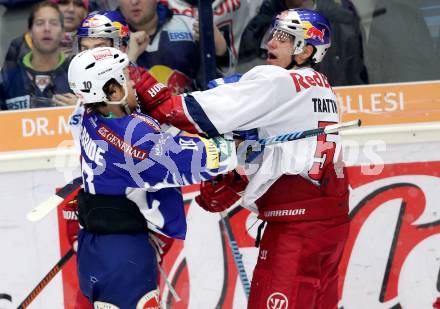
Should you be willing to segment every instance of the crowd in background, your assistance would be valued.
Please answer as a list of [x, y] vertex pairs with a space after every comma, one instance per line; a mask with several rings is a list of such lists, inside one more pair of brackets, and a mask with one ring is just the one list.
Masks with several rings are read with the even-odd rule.
[[[289, 8], [307, 8], [319, 11], [329, 20], [333, 31], [332, 45], [325, 60], [316, 68], [327, 76], [332, 86], [338, 86], [430, 80], [440, 79], [440, 5], [434, 0], [375, 0], [367, 29], [365, 16], [361, 16], [351, 0], [214, 0], [213, 4], [215, 52], [218, 76], [244, 72], [256, 65], [265, 64], [266, 52], [263, 43], [275, 15]], [[67, 84], [67, 70], [70, 59], [79, 49], [76, 38], [77, 30], [88, 13], [98, 10], [118, 10], [128, 24], [132, 45], [136, 45], [137, 51], [133, 61], [136, 65], [147, 69], [176, 93], [180, 93], [204, 88], [201, 65], [200, 36], [203, 30], [198, 27], [197, 1], [185, 0], [54, 0], [46, 1], [24, 0], [0, 0], [0, 4], [9, 9], [25, 8], [32, 4], [27, 21], [27, 31], [9, 42], [5, 58], [0, 60], [2, 64], [0, 75], [0, 102], [2, 110], [10, 110], [75, 104], [75, 99]]]

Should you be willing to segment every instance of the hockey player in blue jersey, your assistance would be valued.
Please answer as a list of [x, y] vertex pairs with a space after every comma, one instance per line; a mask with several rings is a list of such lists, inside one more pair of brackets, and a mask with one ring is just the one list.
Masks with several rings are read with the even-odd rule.
[[[79, 234], [77, 255], [79, 280], [81, 290], [97, 308], [160, 308], [159, 293], [157, 286], [157, 268], [155, 252], [149, 241], [148, 230], [152, 225], [169, 236], [184, 238], [186, 230], [183, 208], [167, 202], [167, 196], [155, 197], [153, 192], [164, 187], [175, 187], [199, 182], [235, 168], [236, 160], [233, 142], [222, 138], [208, 139], [192, 136], [173, 136], [163, 133], [155, 120], [137, 111], [136, 95], [127, 77], [128, 57], [119, 50], [107, 46], [81, 52], [72, 61], [68, 72], [70, 86], [85, 106], [80, 135], [82, 172], [84, 188], [78, 197], [80, 223], [83, 227]], [[127, 208], [127, 198], [134, 202]], [[88, 203], [89, 196], [93, 196], [93, 203]], [[161, 207], [162, 202], [172, 207]]]
[[[96, 11], [89, 14], [82, 22], [77, 31], [75, 47], [80, 51], [91, 49], [97, 47], [114, 47], [126, 53], [131, 61], [135, 61], [140, 53], [144, 51], [138, 41], [137, 33], [130, 33], [128, 25], [123, 16], [117, 11]], [[183, 207], [183, 201], [180, 188], [165, 188], [147, 195], [149, 205], [153, 199], [160, 200], [161, 208], [170, 207]], [[173, 243], [173, 238], [167, 237], [170, 234], [165, 231], [159, 231], [162, 233], [150, 233], [150, 237], [154, 239], [159, 238], [158, 247], [160, 261]], [[77, 236], [77, 231], [79, 228], [76, 220], [72, 221], [73, 216], [67, 216], [69, 226], [73, 226], [68, 234], [73, 244]], [[142, 67], [129, 65], [130, 77], [139, 76], [146, 70]], [[74, 138], [79, 140], [79, 132], [80, 122], [71, 125], [71, 130], [76, 137]], [[79, 106], [75, 111], [71, 117], [81, 118], [83, 106]], [[153, 220], [149, 217], [155, 218], [155, 214], [149, 214], [148, 219]], [[155, 229], [156, 225], [152, 225], [150, 229]], [[92, 203], [92, 197], [88, 201]], [[71, 208], [68, 204], [66, 207]], [[145, 195], [145, 192], [140, 193]]]

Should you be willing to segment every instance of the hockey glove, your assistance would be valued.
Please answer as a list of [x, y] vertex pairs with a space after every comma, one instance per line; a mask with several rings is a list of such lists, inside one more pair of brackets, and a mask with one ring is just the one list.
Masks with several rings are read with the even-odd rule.
[[433, 304], [433, 308], [440, 309], [440, 298], [439, 296]]
[[135, 89], [137, 93], [140, 105], [142, 110], [149, 113], [162, 103], [170, 99], [171, 93], [167, 86], [159, 82], [149, 73], [145, 70], [140, 70], [136, 68], [130, 68], [130, 79], [135, 82]]
[[220, 212], [225, 210], [232, 206], [240, 200], [241, 194], [245, 189], [248, 181], [234, 170], [222, 175], [220, 175], [211, 180], [202, 182], [200, 188], [200, 195], [196, 196], [196, 201], [199, 205], [201, 207], [207, 211], [212, 212]]
[[78, 212], [77, 195], [72, 200], [66, 203], [65, 204], [62, 209], [63, 217], [66, 221], [66, 234], [69, 242], [76, 253], [77, 247], [78, 233], [80, 228], [77, 214]]

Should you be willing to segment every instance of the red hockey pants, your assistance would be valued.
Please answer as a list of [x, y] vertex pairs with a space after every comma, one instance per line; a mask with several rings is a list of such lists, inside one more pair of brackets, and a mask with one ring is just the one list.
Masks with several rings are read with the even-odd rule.
[[258, 260], [253, 276], [249, 300], [248, 309], [337, 309], [338, 297], [338, 267], [349, 230], [349, 215], [343, 215], [335, 218], [307, 221], [275, 222], [268, 222], [261, 242]]

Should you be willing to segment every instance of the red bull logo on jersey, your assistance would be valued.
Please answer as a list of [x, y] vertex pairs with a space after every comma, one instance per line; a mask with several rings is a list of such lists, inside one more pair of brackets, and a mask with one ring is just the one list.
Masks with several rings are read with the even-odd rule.
[[318, 72], [314, 72], [313, 75], [303, 75], [295, 72], [290, 74], [294, 82], [295, 88], [298, 93], [304, 89], [307, 89], [313, 86], [319, 87], [330, 88], [331, 88], [326, 76]]
[[320, 30], [314, 26], [309, 22], [305, 22], [307, 21], [303, 22], [302, 23], [304, 30], [304, 38], [307, 39], [317, 39], [321, 42], [324, 43], [325, 29]]

